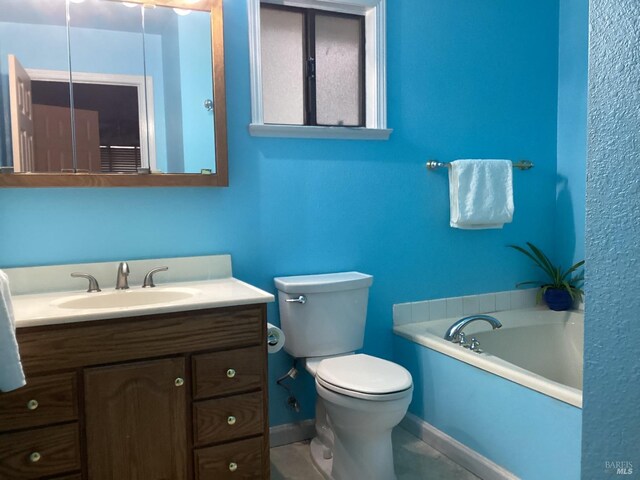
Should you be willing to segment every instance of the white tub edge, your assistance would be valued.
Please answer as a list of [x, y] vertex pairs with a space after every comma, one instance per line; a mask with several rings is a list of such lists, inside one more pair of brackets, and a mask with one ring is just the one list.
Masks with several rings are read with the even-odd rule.
[[417, 334], [407, 331], [407, 326], [398, 326], [393, 328], [394, 333], [408, 340], [439, 352], [473, 366], [494, 374], [571, 405], [578, 408], [582, 408], [582, 391], [553, 381], [505, 361], [495, 356], [486, 353], [482, 354], [477, 354], [429, 333]]

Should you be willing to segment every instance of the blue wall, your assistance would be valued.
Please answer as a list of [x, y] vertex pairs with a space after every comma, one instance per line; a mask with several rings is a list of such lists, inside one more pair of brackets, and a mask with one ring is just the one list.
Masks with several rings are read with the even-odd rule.
[[585, 206], [587, 130], [588, 36], [588, 16], [589, 4], [588, 0], [560, 0], [559, 5], [559, 60], [558, 85], [557, 168], [556, 258], [565, 268], [584, 258]]
[[581, 441], [581, 410], [577, 408], [455, 359], [397, 336], [394, 343], [396, 360], [412, 372], [414, 383], [414, 398], [409, 411], [489, 459], [525, 480], [579, 480]]
[[[530, 275], [531, 267], [524, 258], [504, 246], [529, 240], [551, 251], [555, 206], [558, 22], [558, 5], [552, 0], [529, 2], [461, 0], [457, 2], [405, 0], [388, 8], [388, 124], [395, 130], [388, 142], [250, 138], [250, 101], [247, 17], [245, 1], [224, 2], [230, 169], [229, 189], [0, 189], [0, 267], [219, 253], [232, 254], [235, 276], [273, 292], [273, 276], [357, 269], [374, 275], [364, 350], [385, 357], [392, 357], [392, 304], [419, 299], [506, 290]], [[429, 157], [444, 161], [467, 157], [524, 158], [536, 163], [535, 170], [515, 173], [515, 220], [500, 231], [462, 231], [449, 228], [446, 171], [427, 172], [424, 164]], [[313, 416], [313, 385], [307, 376], [294, 386], [304, 405], [299, 416], [285, 409], [283, 392], [272, 381], [289, 368], [290, 359], [282, 353], [270, 357], [271, 423], [275, 425]], [[269, 319], [277, 323], [277, 307], [269, 305]]]
[[625, 478], [638, 478], [640, 474], [640, 416], [637, 402], [640, 397], [640, 357], [637, 346], [640, 335], [640, 297], [633, 292], [638, 283], [638, 260], [640, 256], [640, 147], [640, 114], [638, 88], [640, 81], [640, 22], [640, 3], [635, 0], [604, 0], [591, 3], [590, 12], [591, 23], [589, 59], [589, 140], [588, 155], [586, 255], [587, 265], [587, 304], [585, 328], [585, 359], [583, 429], [583, 475], [585, 479], [615, 477], [617, 472], [615, 468], [608, 468], [607, 462], [632, 462], [633, 474]]

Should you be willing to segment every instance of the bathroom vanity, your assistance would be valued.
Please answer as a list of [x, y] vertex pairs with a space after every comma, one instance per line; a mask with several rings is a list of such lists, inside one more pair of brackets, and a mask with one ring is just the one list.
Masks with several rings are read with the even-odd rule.
[[[68, 480], [135, 479], [200, 480], [234, 478], [249, 479], [269, 478], [266, 319], [266, 303], [274, 298], [269, 294], [231, 278], [191, 283], [191, 288], [203, 292], [194, 299], [152, 308], [155, 312], [145, 314], [145, 307], [105, 309], [98, 313], [83, 309], [56, 318], [52, 293], [14, 297], [17, 321], [17, 335], [28, 385], [15, 391], [0, 394], [0, 479], [56, 478]], [[23, 315], [34, 308], [54, 313], [28, 319]], [[207, 296], [207, 289], [219, 293], [216, 301]], [[33, 307], [38, 297], [45, 307]], [[236, 292], [237, 306], [229, 292]], [[31, 307], [23, 305], [29, 296]]]

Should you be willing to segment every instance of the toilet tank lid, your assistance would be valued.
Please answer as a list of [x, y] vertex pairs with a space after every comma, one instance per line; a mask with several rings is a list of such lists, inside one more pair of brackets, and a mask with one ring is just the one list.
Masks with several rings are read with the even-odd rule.
[[317, 293], [350, 290], [370, 287], [373, 281], [373, 276], [356, 272], [342, 272], [338, 273], [281, 277], [274, 278], [274, 282], [278, 290], [285, 293]]

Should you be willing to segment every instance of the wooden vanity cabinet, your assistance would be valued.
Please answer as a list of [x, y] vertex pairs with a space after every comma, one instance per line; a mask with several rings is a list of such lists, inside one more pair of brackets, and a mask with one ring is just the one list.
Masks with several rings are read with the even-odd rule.
[[269, 479], [266, 335], [266, 306], [254, 305], [17, 329], [17, 335], [28, 384], [21, 389], [0, 395], [0, 479], [108, 480], [156, 480]]

